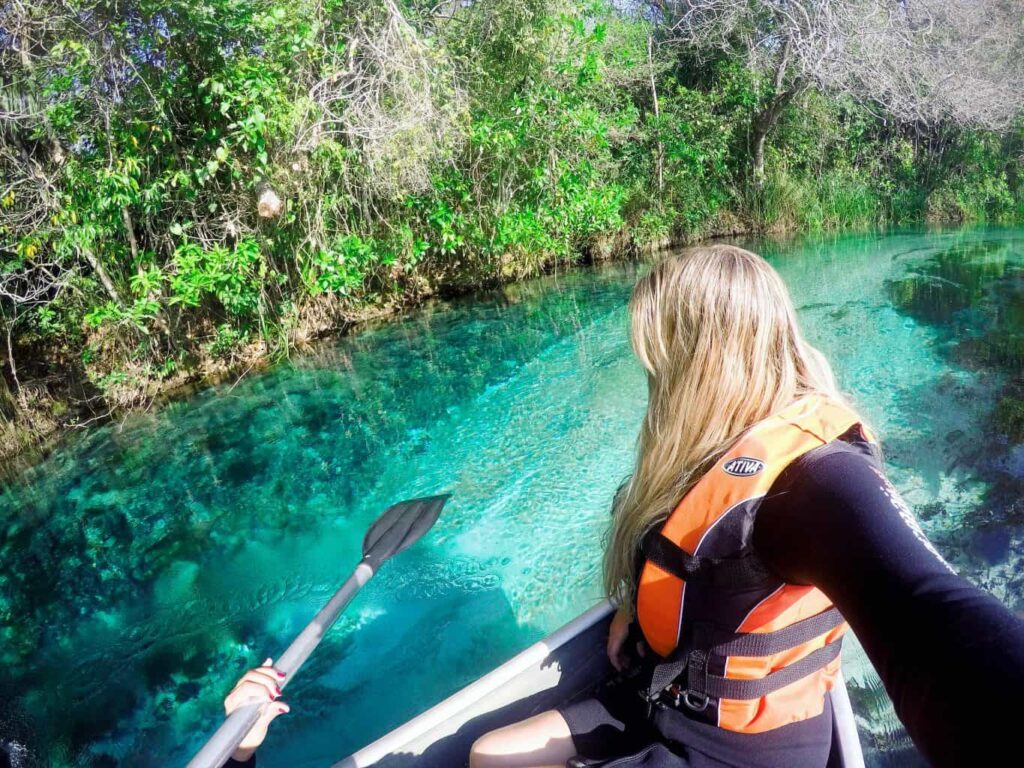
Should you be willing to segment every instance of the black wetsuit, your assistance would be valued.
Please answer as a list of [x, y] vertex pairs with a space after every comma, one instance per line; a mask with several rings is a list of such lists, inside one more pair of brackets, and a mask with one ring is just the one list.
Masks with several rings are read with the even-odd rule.
[[[915, 744], [934, 766], [969, 766], [985, 762], [981, 755], [996, 754], [1016, 765], [1024, 721], [1024, 621], [993, 597], [958, 577], [928, 542], [894, 488], [861, 453], [832, 452], [780, 477], [757, 513], [754, 546], [763, 561], [788, 582], [810, 584], [822, 589], [842, 612], [865, 649]], [[823, 768], [831, 743], [831, 711], [828, 707], [821, 716], [756, 735], [738, 734], [691, 720], [673, 750], [683, 753], [679, 764], [699, 768], [742, 766], [746, 768]], [[581, 755], [608, 757], [637, 748], [653, 737], [636, 693], [622, 690], [562, 708]]]
[[[1024, 621], [996, 599], [956, 575], [928, 541], [893, 486], [860, 453], [843, 451], [826, 454], [780, 477], [760, 508], [754, 529], [754, 548], [767, 565], [788, 582], [815, 585], [830, 597], [852, 627], [893, 700], [896, 712], [919, 749], [934, 766], [978, 765], [981, 754], [1000, 754], [1013, 764], [1024, 761], [1018, 754], [1024, 709], [1019, 698], [1024, 690]], [[831, 740], [831, 710], [820, 716], [757, 735], [737, 734], [690, 720], [678, 737], [683, 758], [678, 764], [704, 768], [724, 766], [823, 768]], [[632, 694], [615, 691], [562, 709], [581, 754], [603, 757], [637, 748], [652, 736], [642, 716], [642, 702]]]

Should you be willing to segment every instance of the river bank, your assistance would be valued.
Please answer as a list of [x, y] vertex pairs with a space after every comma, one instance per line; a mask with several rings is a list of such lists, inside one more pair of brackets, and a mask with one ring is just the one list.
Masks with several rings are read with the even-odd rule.
[[[86, 373], [78, 360], [58, 359], [49, 366], [60, 374], [19, 381], [19, 398], [9, 395], [11, 407], [16, 409], [17, 418], [12, 419], [0, 408], [0, 478], [38, 459], [71, 433], [193, 395], [202, 389], [266, 370], [295, 352], [307, 351], [315, 343], [353, 333], [373, 323], [391, 320], [431, 300], [454, 298], [495, 289], [560, 270], [597, 263], [641, 258], [708, 240], [758, 235], [759, 229], [732, 216], [725, 216], [698, 236], [659, 236], [640, 240], [623, 231], [595, 239], [571, 258], [537, 257], [523, 259], [519, 268], [496, 274], [482, 282], [439, 283], [426, 276], [409, 284], [409, 290], [388, 294], [374, 304], [352, 303], [330, 292], [308, 297], [297, 311], [297, 322], [282, 336], [261, 336], [245, 344], [231, 346], [229, 356], [210, 354], [208, 348], [199, 348], [186, 365], [155, 376], [151, 366], [126, 366], [123, 361], [111, 360], [109, 366]], [[776, 226], [774, 234], [784, 235], [788, 229]], [[0, 369], [0, 384], [6, 384]], [[116, 373], [114, 382], [107, 378]]]
[[[620, 233], [596, 241], [570, 259], [529, 259], [534, 268], [501, 275], [482, 283], [433, 284], [427, 279], [418, 281], [413, 290], [388, 295], [376, 303], [360, 305], [340, 300], [336, 294], [325, 293], [308, 297], [296, 313], [297, 321], [283, 336], [261, 337], [231, 348], [229, 356], [211, 354], [200, 347], [186, 365], [156, 376], [150, 366], [131, 366], [119, 361], [87, 373], [77, 360], [56, 358], [48, 367], [58, 373], [19, 381], [17, 396], [11, 394], [0, 370], [0, 393], [7, 393], [7, 410], [0, 408], [0, 478], [40, 458], [70, 433], [120, 418], [132, 412], [158, 408], [163, 404], [188, 397], [205, 388], [263, 371], [294, 353], [308, 350], [314, 343], [346, 335], [377, 322], [390, 320], [433, 299], [457, 297], [499, 288], [522, 280], [591, 263], [631, 259], [691, 243], [696, 239], [670, 238], [650, 239], [640, 243]], [[707, 237], [753, 234], [725, 229]], [[116, 381], [104, 380], [116, 371]], [[272, 338], [280, 343], [272, 347]]]
[[[756, 237], [789, 238], [810, 234], [781, 222], [767, 228], [728, 214], [698, 235], [649, 237], [640, 241], [625, 231], [596, 239], [569, 258], [533, 258], [522, 260], [529, 267], [498, 274], [483, 282], [443, 284], [425, 276], [411, 284], [409, 290], [384, 296], [377, 303], [354, 303], [329, 292], [309, 297], [296, 313], [297, 321], [282, 335], [264, 336], [231, 347], [229, 355], [210, 354], [209, 348], [197, 348], [194, 355], [172, 370], [155, 372], [149, 365], [132, 366], [111, 358], [108, 368], [98, 367], [87, 373], [78, 361], [60, 358], [49, 366], [59, 373], [20, 382], [15, 418], [0, 408], [0, 478], [43, 457], [68, 434], [188, 397], [203, 389], [260, 372], [317, 343], [350, 334], [377, 322], [389, 321], [432, 300], [453, 298], [499, 289], [516, 282], [593, 263], [648, 258], [675, 248], [726, 238], [738, 239]], [[961, 223], [931, 221], [927, 228], [938, 230]]]

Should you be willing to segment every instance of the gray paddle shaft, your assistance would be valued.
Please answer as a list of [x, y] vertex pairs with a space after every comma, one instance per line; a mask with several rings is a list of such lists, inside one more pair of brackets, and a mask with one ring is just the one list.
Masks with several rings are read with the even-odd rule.
[[[319, 644], [326, 633], [362, 587], [374, 574], [373, 567], [362, 561], [343, 585], [275, 662], [274, 667], [286, 675], [279, 687], [283, 689]], [[262, 711], [270, 702], [245, 705], [235, 710], [225, 721], [205, 745], [188, 764], [186, 768], [219, 768], [224, 765], [259, 718]]]
[[[408, 548], [426, 534], [437, 520], [450, 494], [430, 496], [406, 500], [393, 505], [377, 518], [367, 531], [362, 544], [362, 560], [348, 579], [278, 659], [274, 667], [285, 674], [281, 688], [289, 683], [348, 604], [385, 561]], [[240, 707], [229, 716], [213, 736], [188, 764], [186, 768], [219, 768], [227, 761], [270, 703], [266, 701]]]

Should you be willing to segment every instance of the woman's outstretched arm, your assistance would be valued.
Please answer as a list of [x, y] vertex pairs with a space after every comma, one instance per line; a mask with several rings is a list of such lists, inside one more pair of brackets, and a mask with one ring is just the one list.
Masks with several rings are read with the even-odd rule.
[[995, 598], [958, 576], [936, 551], [893, 486], [861, 453], [843, 451], [822, 456], [764, 501], [755, 525], [754, 544], [765, 563], [788, 581], [815, 585], [828, 595], [845, 616], [885, 685], [898, 714], [918, 748], [936, 766], [974, 765], [980, 754], [1014, 754], [1020, 748], [1021, 698], [1024, 693], [1024, 621]]

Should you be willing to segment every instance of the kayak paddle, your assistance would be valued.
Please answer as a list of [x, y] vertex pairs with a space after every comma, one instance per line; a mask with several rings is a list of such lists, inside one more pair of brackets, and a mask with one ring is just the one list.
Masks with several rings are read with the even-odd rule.
[[[450, 494], [400, 501], [386, 510], [367, 531], [362, 545], [362, 559], [348, 579], [277, 660], [273, 667], [286, 675], [279, 687], [284, 689], [349, 603], [386, 560], [414, 544], [434, 525]], [[188, 764], [186, 768], [220, 768], [230, 757], [258, 719], [267, 702], [249, 704], [238, 708], [230, 715]]]

